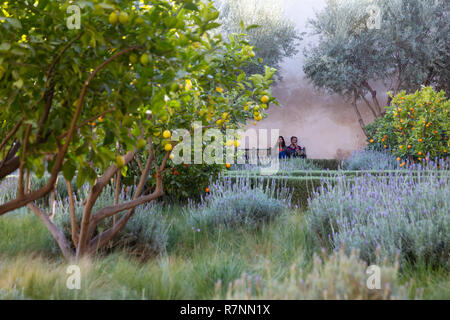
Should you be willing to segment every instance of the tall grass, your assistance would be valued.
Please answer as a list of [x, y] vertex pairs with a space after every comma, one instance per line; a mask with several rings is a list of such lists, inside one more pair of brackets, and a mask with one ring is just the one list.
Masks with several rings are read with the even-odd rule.
[[[410, 291], [407, 283], [405, 286], [399, 285], [397, 280], [398, 265], [381, 265], [381, 284], [380, 289], [368, 289], [366, 277], [367, 264], [359, 259], [358, 255], [354, 250], [347, 256], [342, 248], [341, 250], [329, 256], [320, 257], [314, 254], [314, 264], [311, 272], [306, 273], [295, 263], [290, 268], [289, 275], [279, 280], [273, 278], [265, 279], [257, 275], [244, 274], [232, 283], [228, 283], [225, 296], [220, 291], [223, 282], [216, 284], [216, 298], [239, 300], [250, 299], [276, 299], [291, 300], [296, 299], [307, 300], [316, 299], [358, 300], [362, 299], [368, 300], [403, 299], [409, 298]], [[421, 291], [413, 293], [413, 298], [420, 298]]]

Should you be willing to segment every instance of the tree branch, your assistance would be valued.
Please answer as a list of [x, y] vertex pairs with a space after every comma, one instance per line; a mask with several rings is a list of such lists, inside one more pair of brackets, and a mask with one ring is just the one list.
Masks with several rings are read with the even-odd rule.
[[25, 196], [8, 202], [0, 206], [0, 216], [8, 212], [24, 206], [33, 201], [42, 197], [50, 192], [60, 171], [66, 154], [76, 128], [76, 124], [81, 113], [87, 91], [87, 89], [94, 78], [104, 67], [119, 57], [134, 50], [137, 50], [142, 47], [134, 46], [121, 51], [109, 58], [99, 65], [91, 74], [84, 84], [79, 98], [75, 113], [73, 117], [70, 129], [67, 135], [66, 141], [63, 147], [59, 151], [56, 158], [50, 178], [45, 186]]
[[56, 241], [62, 252], [66, 260], [70, 260], [74, 257], [74, 253], [72, 249], [63, 232], [57, 228], [55, 224], [50, 220], [49, 216], [36, 205], [32, 201], [26, 206], [31, 210], [42, 220], [45, 225]]
[[79, 236], [79, 228], [78, 224], [76, 220], [76, 211], [73, 192], [71, 182], [67, 180], [65, 180], [66, 182], [66, 186], [68, 191], [69, 199], [70, 212], [71, 222], [71, 228], [72, 240], [75, 246], [79, 245], [78, 244]]

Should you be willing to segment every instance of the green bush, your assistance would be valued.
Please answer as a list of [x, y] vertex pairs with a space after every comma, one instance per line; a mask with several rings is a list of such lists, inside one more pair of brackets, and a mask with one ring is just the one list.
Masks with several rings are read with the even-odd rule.
[[391, 106], [386, 107], [386, 114], [369, 127], [369, 133], [368, 142], [372, 149], [389, 149], [402, 161], [402, 166], [407, 165], [403, 160], [417, 161], [430, 160], [436, 158], [444, 158], [449, 155], [450, 145], [449, 137], [450, 135], [450, 100], [446, 98], [444, 91], [436, 92], [430, 87], [424, 87], [423, 89], [412, 94], [407, 94], [403, 91], [398, 94], [392, 99]]
[[[189, 200], [194, 200], [198, 201], [209, 183], [211, 179], [216, 179], [225, 166], [224, 165], [190, 164], [182, 164], [176, 165], [169, 159], [166, 166], [166, 169], [163, 174], [165, 191], [164, 200], [174, 203], [185, 203]], [[126, 177], [122, 177], [122, 183], [124, 186], [131, 187], [137, 184], [135, 177], [140, 175], [140, 169], [137, 163], [132, 163], [129, 167]], [[146, 187], [153, 188], [156, 182], [155, 170], [154, 168], [150, 171], [150, 175]], [[158, 163], [161, 163], [164, 154], [159, 155]], [[146, 161], [143, 157], [141, 161], [142, 162]], [[191, 182], [195, 180], [195, 184]]]
[[310, 161], [316, 166], [324, 170], [338, 170], [341, 164], [341, 161], [336, 159], [311, 159]]
[[280, 170], [283, 171], [287, 172], [297, 170], [319, 170], [323, 168], [317, 165], [312, 161], [307, 159], [301, 158], [292, 158], [290, 159], [281, 159], [280, 162]]

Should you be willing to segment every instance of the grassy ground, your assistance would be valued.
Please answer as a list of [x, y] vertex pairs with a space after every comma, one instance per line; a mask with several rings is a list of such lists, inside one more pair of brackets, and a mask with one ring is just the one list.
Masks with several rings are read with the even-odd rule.
[[[66, 272], [67, 264], [62, 261], [44, 226], [36, 217], [26, 212], [9, 214], [0, 219], [0, 299], [136, 299], [210, 299], [214, 297], [225, 298], [228, 283], [240, 278], [243, 273], [259, 277], [263, 283], [271, 283], [289, 278], [291, 266], [295, 263], [305, 275], [312, 270], [311, 244], [304, 227], [303, 212], [293, 211], [255, 232], [243, 229], [199, 230], [193, 230], [189, 227], [181, 209], [177, 207], [166, 208], [166, 214], [170, 216], [172, 221], [167, 252], [144, 262], [133, 257], [131, 253], [124, 251], [119, 251], [104, 257], [97, 257], [93, 260], [80, 262], [82, 274], [81, 290], [67, 290], [66, 285]], [[423, 298], [450, 298], [450, 277], [445, 271], [428, 270], [425, 268], [405, 269], [400, 279], [401, 284], [415, 278], [413, 288], [424, 288]], [[223, 285], [217, 286], [219, 279]], [[409, 290], [411, 298], [413, 290]]]

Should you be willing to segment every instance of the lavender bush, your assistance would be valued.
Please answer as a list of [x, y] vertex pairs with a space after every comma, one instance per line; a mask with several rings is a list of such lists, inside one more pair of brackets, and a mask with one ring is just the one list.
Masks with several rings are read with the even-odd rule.
[[289, 189], [285, 187], [275, 187], [275, 181], [265, 184], [262, 179], [252, 181], [249, 177], [239, 177], [234, 180], [224, 177], [220, 177], [217, 181], [211, 184], [210, 189], [210, 194], [197, 205], [191, 204], [185, 210], [185, 214], [189, 215], [189, 221], [193, 228], [204, 227], [213, 229], [222, 226], [228, 227], [239, 226], [244, 226], [250, 228], [256, 228], [280, 215], [285, 212], [290, 205], [292, 195]]
[[396, 159], [395, 155], [389, 152], [383, 152], [372, 150], [361, 150], [353, 153], [350, 158], [344, 161], [344, 169], [349, 170], [392, 170], [399, 169], [399, 165]]
[[414, 171], [410, 169], [407, 174], [395, 172], [385, 176], [379, 176], [367, 174], [350, 180], [341, 174], [332, 186], [326, 182], [314, 195], [309, 201], [309, 208], [307, 214], [307, 224], [309, 229], [320, 239], [321, 243], [334, 248], [340, 248], [344, 243], [347, 249], [358, 249], [363, 259], [369, 262], [376, 262], [376, 252], [392, 261], [398, 253], [402, 262], [407, 261], [412, 264], [420, 261], [435, 267], [442, 267], [450, 269], [449, 261], [450, 243], [450, 188], [448, 172], [436, 170], [430, 171]]

